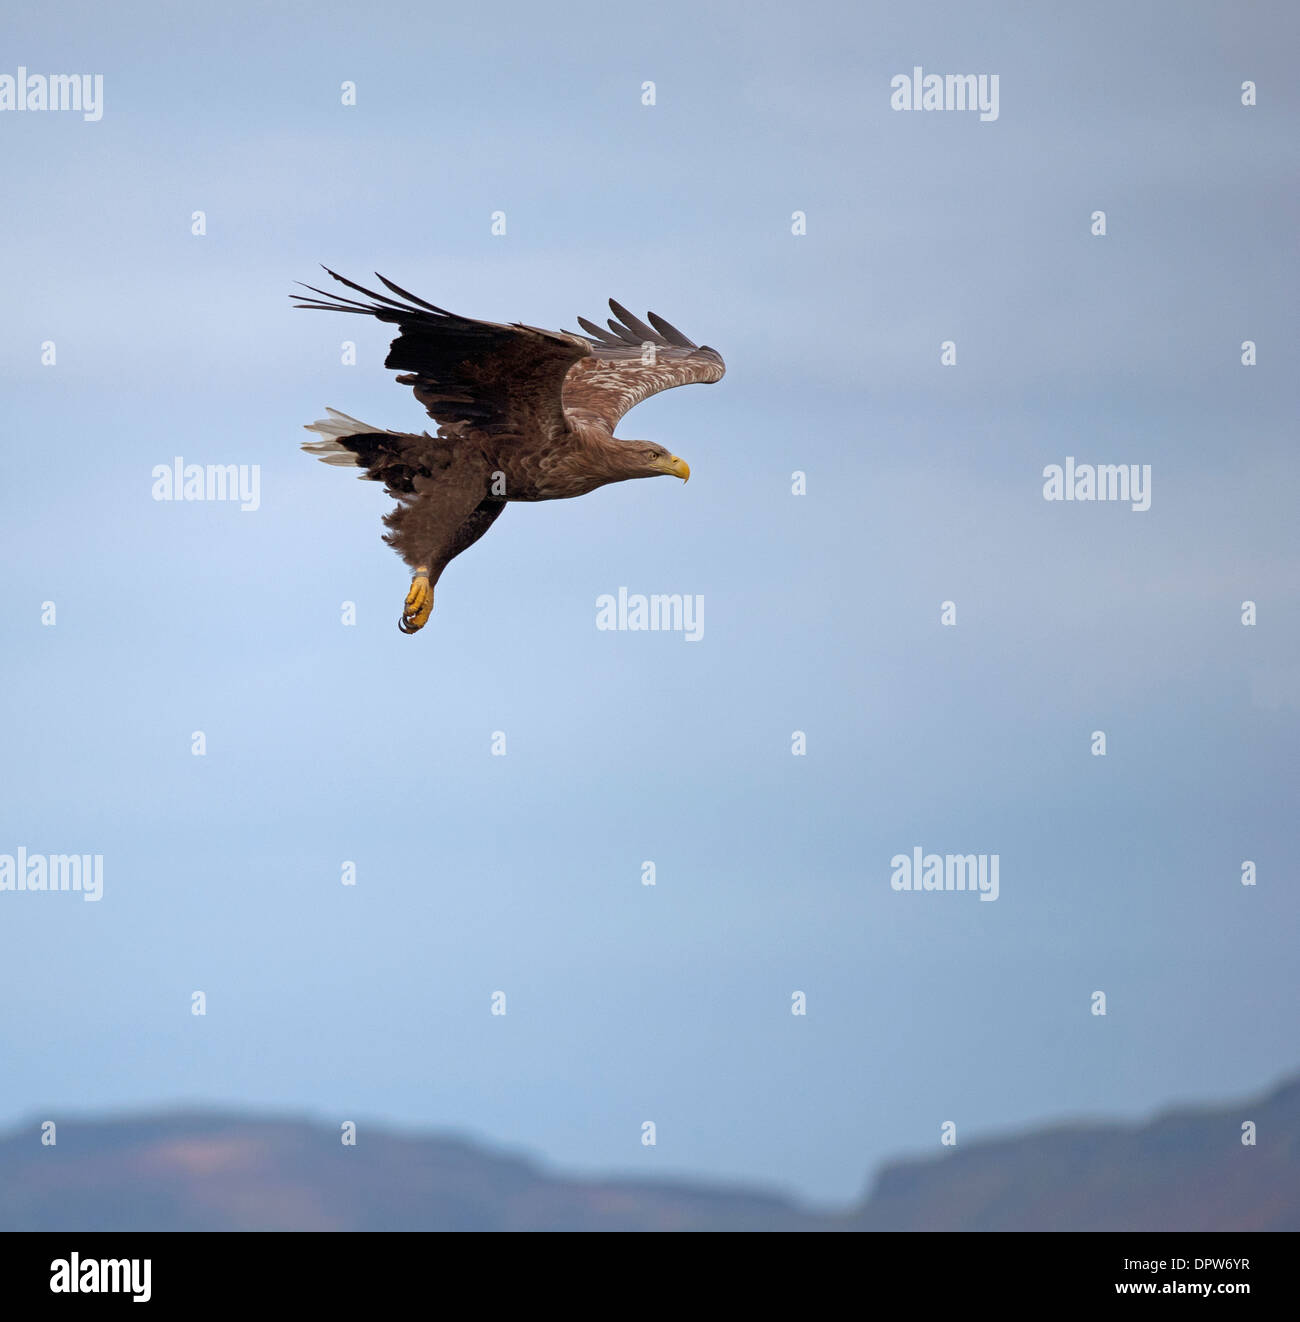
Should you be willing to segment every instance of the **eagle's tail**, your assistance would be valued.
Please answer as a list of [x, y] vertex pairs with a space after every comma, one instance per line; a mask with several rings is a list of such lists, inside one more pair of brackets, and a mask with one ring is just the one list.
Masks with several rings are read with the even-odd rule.
[[353, 449], [345, 443], [353, 436], [382, 434], [384, 429], [372, 426], [332, 409], [326, 408], [329, 418], [305, 425], [305, 429], [315, 432], [321, 439], [304, 443], [301, 449], [316, 456], [326, 463], [339, 466], [362, 466], [359, 450]]

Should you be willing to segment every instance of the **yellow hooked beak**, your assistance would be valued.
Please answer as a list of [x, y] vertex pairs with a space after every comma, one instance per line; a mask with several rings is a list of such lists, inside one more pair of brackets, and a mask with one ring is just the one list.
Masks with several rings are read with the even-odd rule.
[[659, 461], [656, 466], [662, 473], [678, 477], [685, 482], [690, 478], [690, 467], [684, 460], [676, 456], [671, 456], [666, 459]]

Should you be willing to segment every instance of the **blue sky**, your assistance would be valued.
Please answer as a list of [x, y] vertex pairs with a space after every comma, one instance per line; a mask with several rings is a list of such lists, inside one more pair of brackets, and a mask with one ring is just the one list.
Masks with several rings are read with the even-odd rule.
[[[0, 214], [7, 570], [0, 591], [6, 698], [1, 852], [102, 853], [105, 898], [0, 893], [0, 1122], [198, 1101], [470, 1132], [576, 1169], [773, 1183], [814, 1201], [850, 1200], [881, 1158], [938, 1149], [940, 1123], [955, 1120], [960, 1140], [1065, 1115], [1140, 1115], [1175, 1101], [1243, 1096], [1295, 1068], [1296, 740], [1300, 711], [1294, 329], [1295, 13], [1281, 6], [677, 5], [555, 12], [530, 7], [235, 6], [219, 15], [135, 4], [30, 10], [6, 18], [0, 70], [103, 73], [104, 114], [0, 113], [9, 189]], [[471, 316], [570, 327], [614, 298], [659, 313], [727, 357], [726, 380], [649, 400], [620, 427], [688, 458], [692, 481], [616, 485], [578, 501], [514, 508], [443, 576], [431, 625], [413, 639], [395, 629], [407, 574], [379, 537], [384, 493], [297, 450], [324, 405], [402, 430], [428, 421], [383, 367], [387, 327], [291, 309], [287, 294], [323, 262], [364, 282], [376, 268], [421, 296]], [[1000, 855], [1000, 899], [892, 892], [889, 859], [914, 847]], [[1065, 460], [1152, 465], [1152, 508], [1043, 501], [1042, 470]], [[261, 507], [153, 501], [150, 470], [173, 459], [261, 466]], [[890, 78], [913, 69], [1000, 75], [1000, 116], [890, 110]], [[704, 596], [705, 636], [596, 631], [596, 597], [619, 590]]]

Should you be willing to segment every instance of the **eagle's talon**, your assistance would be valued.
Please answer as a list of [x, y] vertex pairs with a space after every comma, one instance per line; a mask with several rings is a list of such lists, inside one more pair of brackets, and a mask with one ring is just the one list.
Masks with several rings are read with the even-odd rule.
[[426, 572], [416, 572], [405, 600], [403, 613], [399, 621], [399, 628], [403, 633], [410, 634], [422, 628], [427, 621], [432, 611], [434, 594]]

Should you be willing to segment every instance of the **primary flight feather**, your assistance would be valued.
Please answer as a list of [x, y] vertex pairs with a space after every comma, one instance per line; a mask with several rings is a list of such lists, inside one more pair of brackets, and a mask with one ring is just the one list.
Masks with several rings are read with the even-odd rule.
[[369, 302], [305, 286], [310, 295], [293, 295], [299, 307], [369, 315], [399, 327], [384, 366], [395, 369], [438, 425], [434, 436], [375, 428], [329, 408], [329, 418], [307, 426], [320, 438], [301, 447], [330, 464], [363, 468], [362, 478], [383, 482], [398, 505], [384, 517], [385, 539], [414, 571], [399, 626], [407, 634], [421, 629], [432, 611], [434, 586], [448, 563], [482, 536], [509, 502], [571, 498], [612, 482], [661, 475], [689, 478], [687, 463], [649, 440], [616, 439], [612, 432], [625, 413], [649, 396], [679, 385], [720, 381], [726, 367], [716, 349], [697, 345], [653, 312], [646, 324], [611, 299], [607, 331], [580, 317], [584, 334], [465, 319], [418, 298], [378, 275], [389, 295], [368, 290], [325, 268], [331, 277]]

